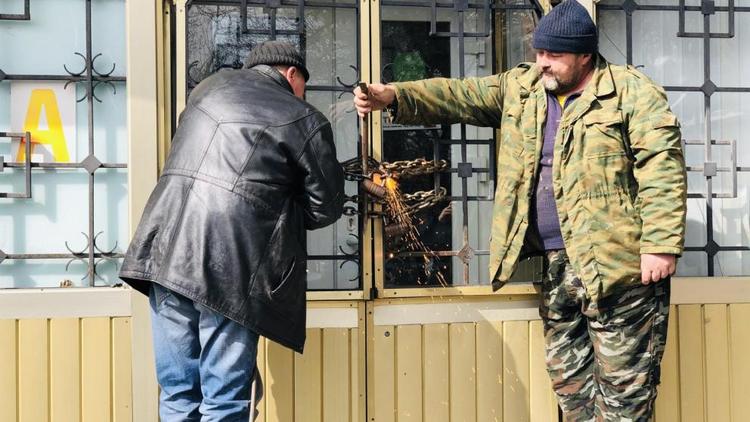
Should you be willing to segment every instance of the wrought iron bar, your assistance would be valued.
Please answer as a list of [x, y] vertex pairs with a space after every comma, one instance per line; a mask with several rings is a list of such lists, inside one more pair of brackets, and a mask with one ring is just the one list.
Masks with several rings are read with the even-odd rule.
[[[634, 6], [633, 11], [674, 11], [678, 12], [681, 10], [688, 12], [702, 12], [702, 6], [691, 6], [685, 5], [685, 7], [664, 5], [646, 5], [638, 4], [633, 1]], [[603, 4], [599, 3], [596, 7], [597, 11], [605, 10], [606, 11], [616, 11], [621, 10], [625, 11], [627, 1], [620, 5], [610, 4]], [[734, 12], [750, 12], [750, 6], [735, 6], [733, 8]], [[727, 12], [731, 9], [727, 6], [715, 6], [714, 10], [718, 12]]]
[[[86, 77], [81, 76], [67, 75], [42, 75], [20, 74], [6, 74], [0, 70], [0, 81], [7, 80], [34, 81], [57, 81], [80, 82], [87, 81]], [[125, 82], [127, 77], [116, 76], [94, 76], [93, 79], [97, 82]]]
[[31, 198], [31, 140], [31, 136], [29, 132], [21, 133], [14, 133], [0, 132], [0, 138], [6, 138], [17, 139], [25, 144], [25, 163], [5, 163], [3, 157], [0, 155], [0, 172], [3, 172], [5, 167], [12, 167], [25, 168], [25, 191], [23, 194], [15, 193], [6, 193], [0, 192], [0, 198], [10, 198], [27, 199]]
[[30, 0], [24, 0], [24, 12], [20, 14], [0, 14], [0, 20], [18, 20], [27, 21], [31, 19], [30, 12]]
[[[704, 26], [704, 32], [687, 32], [685, 29], [685, 17], [686, 13], [685, 0], [679, 0], [679, 24], [677, 37], [694, 38], [733, 38], [735, 30], [734, 25], [735, 20], [734, 17], [735, 11], [734, 0], [729, 0], [726, 9], [728, 13], [728, 31], [724, 33], [710, 32], [710, 23], [708, 27]], [[699, 10], [703, 15], [705, 21], [711, 15], [715, 14], [717, 9], [714, 0], [702, 0]]]
[[[491, 35], [491, 13], [490, 0], [484, 0], [483, 8], [485, 19], [483, 32], [471, 32], [465, 33], [463, 30], [463, 25], [464, 12], [469, 9], [468, 0], [454, 0], [454, 9], [458, 14], [459, 32], [441, 32], [437, 31], [437, 1], [433, 0], [431, 9], [432, 15], [430, 30], [430, 36], [452, 37], [459, 37], [461, 40], [465, 37], [472, 37], [483, 38]], [[462, 49], [463, 41], [460, 41], [459, 48]], [[461, 60], [463, 63], [463, 55], [461, 55]]]
[[[33, 169], [37, 168], [42, 169], [86, 169], [86, 165], [79, 163], [56, 163], [54, 162], [50, 163], [30, 162], [29, 168]], [[103, 168], [127, 168], [127, 163], [103, 163], [98, 167]], [[27, 164], [18, 162], [6, 162], [3, 167], [10, 168], [24, 168]]]
[[[12, 260], [24, 260], [47, 259], [62, 259], [79, 258], [87, 255], [86, 254], [68, 253], [37, 253], [35, 254], [5, 254], [3, 259]], [[106, 253], [98, 252], [93, 255], [98, 258], [104, 258], [108, 257], [119, 258], [123, 258], [125, 254], [119, 253]]]

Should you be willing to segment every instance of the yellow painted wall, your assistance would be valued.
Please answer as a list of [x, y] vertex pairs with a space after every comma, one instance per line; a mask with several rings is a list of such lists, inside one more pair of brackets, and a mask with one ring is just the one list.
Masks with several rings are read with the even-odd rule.
[[[373, 390], [369, 399], [373, 401], [370, 422], [422, 422], [557, 421], [556, 404], [544, 366], [544, 350], [541, 321], [491, 321], [412, 325], [374, 326], [372, 364]], [[662, 381], [656, 406], [656, 422], [750, 422], [750, 360], [747, 356], [750, 349], [750, 304], [683, 304], [672, 306], [668, 342], [662, 366]]]
[[750, 349], [750, 304], [692, 304], [672, 306], [671, 311], [668, 343], [662, 365], [662, 379], [656, 409], [656, 422], [709, 422], [718, 421], [737, 422], [750, 421], [750, 360], [748, 356]]
[[373, 373], [374, 381], [372, 422], [431, 422], [498, 421], [515, 422], [530, 421], [549, 422], [557, 419], [556, 405], [544, 366], [542, 327], [540, 321], [484, 321], [443, 324], [388, 326], [376, 326], [374, 334]]
[[47, 421], [60, 422], [133, 422], [131, 368], [132, 357], [131, 346], [131, 321], [129, 317], [99, 317], [95, 318], [15, 319], [0, 319], [0, 413], [0, 421], [37, 422]]
[[260, 412], [258, 422], [339, 422], [364, 421], [365, 388], [363, 351], [364, 347], [364, 331], [358, 328], [327, 328], [323, 329], [308, 329], [304, 355], [299, 355], [275, 343], [262, 339], [259, 345], [258, 363], [265, 385], [265, 395], [258, 408]]
[[[556, 421], [556, 407], [543, 362], [542, 322], [534, 321], [492, 321], [371, 326], [369, 361], [372, 391], [368, 398], [365, 392], [365, 333], [363, 328], [310, 328], [304, 356], [262, 339], [259, 350], [259, 367], [264, 377], [266, 393], [259, 406], [262, 422], [365, 422], [365, 400], [372, 400], [369, 422]], [[73, 421], [112, 422], [133, 421], [131, 369], [131, 317], [0, 319], [0, 421], [36, 422], [43, 421]], [[656, 422], [750, 421], [750, 358], [750, 304], [686, 304], [672, 306], [668, 343], [662, 367], [662, 379], [656, 409]]]

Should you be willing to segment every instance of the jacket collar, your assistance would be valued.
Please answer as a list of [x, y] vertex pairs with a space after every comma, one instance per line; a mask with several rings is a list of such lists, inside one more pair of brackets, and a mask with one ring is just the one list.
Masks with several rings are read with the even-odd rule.
[[594, 73], [588, 85], [584, 91], [590, 91], [595, 97], [599, 98], [607, 96], [615, 91], [615, 86], [613, 77], [608, 62], [599, 54], [597, 54], [595, 64]]
[[292, 93], [294, 92], [291, 86], [284, 76], [280, 72], [274, 68], [270, 66], [264, 64], [260, 64], [255, 66], [250, 69], [255, 71], [271, 79]]
[[540, 89], [544, 89], [541, 85], [541, 73], [540, 68], [533, 63], [529, 63], [531, 67], [528, 71], [523, 73], [520, 77], [517, 78], [518, 83], [527, 91], [532, 91], [535, 87], [538, 84]]

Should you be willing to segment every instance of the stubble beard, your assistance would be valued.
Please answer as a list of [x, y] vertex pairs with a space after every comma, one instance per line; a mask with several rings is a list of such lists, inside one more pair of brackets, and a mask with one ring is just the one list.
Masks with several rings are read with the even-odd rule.
[[551, 75], [542, 75], [542, 83], [546, 91], [552, 94], [556, 94], [560, 88], [560, 83], [557, 78]]
[[575, 73], [571, 75], [571, 80], [567, 81], [563, 81], [559, 79], [560, 78], [553, 74], [542, 74], [542, 84], [547, 92], [554, 95], [558, 95], [562, 93], [566, 93], [570, 91], [575, 88], [578, 83], [580, 74]]

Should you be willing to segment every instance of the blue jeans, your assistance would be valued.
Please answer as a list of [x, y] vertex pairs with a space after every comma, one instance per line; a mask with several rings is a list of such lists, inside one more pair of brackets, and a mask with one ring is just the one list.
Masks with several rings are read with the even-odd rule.
[[152, 315], [152, 330], [156, 364], [157, 378], [161, 389], [159, 410], [161, 422], [188, 422], [192, 421], [215, 422], [248, 422], [252, 379], [255, 373], [258, 334], [191, 300], [153, 282], [149, 298]]

